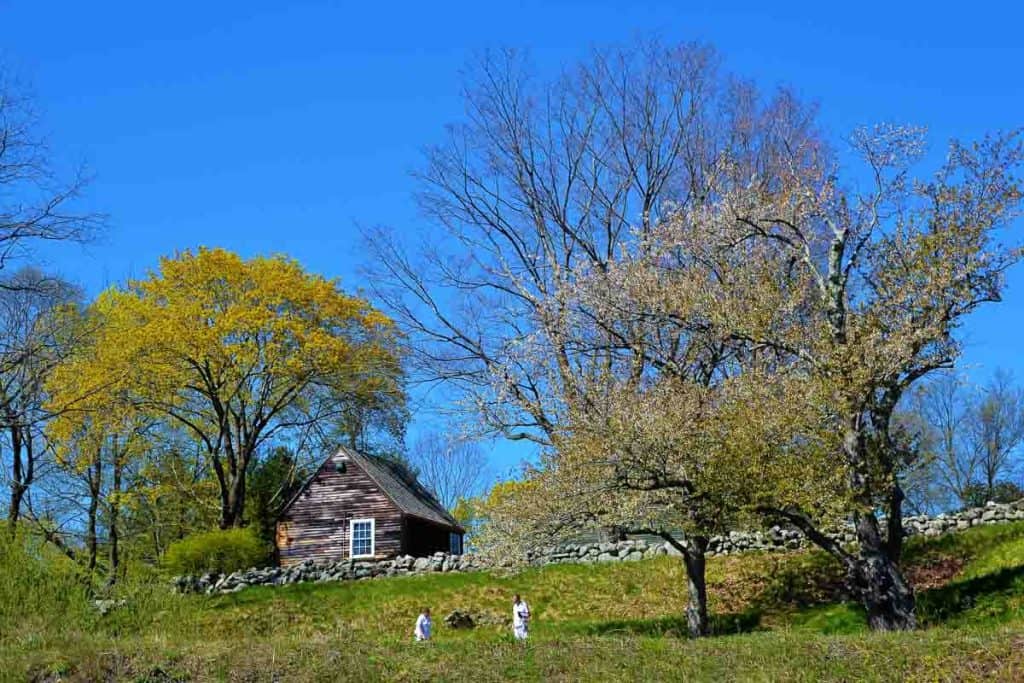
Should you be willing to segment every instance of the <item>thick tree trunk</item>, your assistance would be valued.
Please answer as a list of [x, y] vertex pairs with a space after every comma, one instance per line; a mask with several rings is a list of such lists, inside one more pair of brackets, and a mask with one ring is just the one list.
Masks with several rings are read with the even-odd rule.
[[820, 531], [808, 516], [796, 510], [765, 507], [761, 512], [786, 520], [801, 530], [810, 541], [840, 561], [846, 570], [848, 584], [855, 597], [861, 602], [867, 613], [869, 626], [874, 630], [910, 630], [916, 628], [916, 616], [913, 590], [900, 571], [897, 558], [892, 553], [902, 545], [888, 543], [881, 535], [877, 519], [872, 512], [857, 515], [855, 522], [856, 534], [860, 547], [856, 554], [844, 548], [833, 538]]
[[233, 480], [229, 482], [225, 495], [222, 495], [222, 508], [220, 526], [223, 529], [242, 526], [244, 518], [245, 490], [245, 472], [239, 472]]
[[221, 501], [221, 510], [220, 529], [226, 529], [243, 526], [244, 521], [246, 482], [248, 467], [254, 455], [251, 449], [236, 451], [232, 446], [225, 446], [225, 452], [228, 468], [226, 472], [219, 459], [214, 459], [214, 466], [220, 487]]
[[873, 630], [884, 631], [911, 630], [917, 627], [914, 593], [912, 588], [900, 571], [897, 560], [891, 555], [879, 532], [877, 520], [873, 514], [863, 514], [855, 521], [860, 550], [849, 573], [852, 584], [867, 613], [869, 627]]
[[696, 638], [708, 635], [710, 630], [707, 607], [706, 566], [706, 551], [709, 541], [707, 537], [698, 536], [696, 537], [687, 537], [687, 546], [683, 553], [683, 558], [687, 573], [688, 587], [688, 602], [686, 610], [687, 625], [690, 636]]
[[858, 508], [854, 515], [854, 524], [860, 551], [854, 556], [844, 553], [839, 558], [846, 566], [850, 585], [867, 612], [869, 628], [880, 631], [911, 630], [917, 627], [913, 589], [903, 576], [898, 565], [902, 549], [902, 509], [903, 493], [897, 482], [893, 479], [888, 490], [888, 534], [883, 536], [874, 511], [874, 494], [881, 493], [871, 482], [877, 479], [871, 476], [862, 416], [856, 412], [851, 419], [844, 434], [843, 447], [850, 471], [850, 484]]
[[890, 491], [889, 500], [889, 508], [887, 512], [887, 546], [888, 556], [896, 563], [901, 562], [904, 538], [903, 527], [903, 513], [902, 506], [905, 499], [905, 494], [898, 482], [894, 482]]
[[222, 491], [221, 500], [221, 511], [219, 525], [220, 529], [227, 529], [234, 526], [234, 517], [232, 511], [232, 507], [226, 490]]

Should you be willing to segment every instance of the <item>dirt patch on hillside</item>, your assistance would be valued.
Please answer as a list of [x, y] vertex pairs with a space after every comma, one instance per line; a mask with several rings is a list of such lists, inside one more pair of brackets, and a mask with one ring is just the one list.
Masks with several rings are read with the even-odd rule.
[[910, 566], [906, 570], [906, 577], [917, 592], [941, 587], [947, 584], [960, 573], [965, 563], [963, 559], [954, 557], [945, 557], [928, 561], [928, 563]]

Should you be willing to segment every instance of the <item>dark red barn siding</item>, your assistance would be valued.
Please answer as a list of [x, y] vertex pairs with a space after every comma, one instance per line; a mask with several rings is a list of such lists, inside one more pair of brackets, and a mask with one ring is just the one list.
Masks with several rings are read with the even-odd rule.
[[[279, 560], [282, 566], [292, 565], [308, 559], [319, 561], [337, 561], [349, 558], [349, 521], [353, 519], [375, 519], [375, 556], [379, 558], [391, 557], [402, 553], [403, 513], [354, 460], [348, 459], [343, 450], [327, 460], [283, 514], [277, 526], [277, 541]], [[344, 463], [345, 472], [338, 471], [339, 463]]]

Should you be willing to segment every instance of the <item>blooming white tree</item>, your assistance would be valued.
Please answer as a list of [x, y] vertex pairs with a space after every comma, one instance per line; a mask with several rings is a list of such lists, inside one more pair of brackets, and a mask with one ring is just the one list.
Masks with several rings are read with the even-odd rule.
[[[832, 435], [838, 441], [834, 455], [822, 464], [843, 473], [842, 485], [834, 491], [857, 530], [858, 550], [843, 548], [823, 534], [815, 496], [780, 495], [769, 485], [755, 498], [760, 511], [792, 523], [844, 564], [851, 587], [864, 605], [872, 628], [904, 629], [916, 626], [913, 592], [898, 568], [902, 549], [902, 474], [918, 453], [893, 419], [902, 396], [920, 379], [955, 362], [962, 348], [955, 333], [966, 316], [982, 304], [1000, 300], [1004, 272], [1021, 258], [1021, 249], [1000, 243], [1001, 232], [1018, 214], [1022, 193], [1016, 173], [1024, 154], [1019, 133], [993, 136], [973, 145], [952, 144], [946, 162], [932, 178], [914, 179], [909, 170], [923, 150], [924, 136], [919, 129], [884, 126], [856, 132], [851, 141], [869, 170], [870, 188], [861, 191], [840, 180], [840, 168], [821, 158], [822, 173], [807, 174], [805, 166], [795, 164], [767, 181], [735, 182], [725, 173], [712, 202], [680, 209], [653, 232], [645, 262], [668, 287], [691, 293], [694, 287], [675, 284], [701, 282], [701, 303], [710, 325], [730, 337], [776, 355], [778, 372], [799, 375], [801, 391], [789, 397], [790, 411], [821, 416], [816, 431], [795, 431], [781, 456]], [[761, 407], [752, 403], [746, 428], [757, 432]], [[668, 304], [660, 314], [670, 319], [675, 314], [671, 297], [662, 297]], [[678, 265], [679, 254], [685, 255], [685, 268]]]
[[[625, 531], [649, 531], [652, 499], [669, 499], [682, 516], [666, 515], [657, 528], [666, 535], [686, 516], [710, 520], [690, 527], [686, 558], [697, 584], [703, 586], [703, 542], [720, 515], [700, 511], [708, 504], [688, 461], [681, 480], [677, 465], [699, 451], [670, 454], [668, 443], [656, 451], [668, 460], [663, 474], [644, 484], [627, 467], [583, 466], [588, 452], [598, 464], [615, 451], [639, 452], [655, 432], [607, 429], [606, 419], [623, 426], [631, 401], [663, 403], [663, 391], [714, 387], [734, 363], [734, 340], [708, 335], [706, 322], [698, 316], [652, 317], [634, 307], [635, 297], [621, 298], [644, 272], [631, 267], [670, 208], [698, 207], [712, 201], [719, 174], [773, 179], [775, 165], [810, 162], [821, 145], [813, 125], [813, 113], [784, 91], [768, 98], [718, 71], [716, 54], [706, 46], [644, 44], [634, 49], [600, 51], [554, 83], [536, 83], [522, 58], [508, 53], [484, 61], [467, 88], [467, 122], [452, 128], [447, 142], [431, 149], [421, 179], [423, 209], [442, 232], [430, 235], [419, 257], [409, 257], [394, 234], [383, 231], [371, 235], [377, 269], [368, 281], [407, 336], [414, 379], [444, 383], [487, 434], [534, 442], [546, 452], [544, 483], [561, 493], [533, 504], [519, 504], [522, 524], [490, 513], [491, 525], [535, 544], [567, 530], [612, 524]], [[690, 611], [695, 635], [708, 631], [702, 594]], [[618, 477], [607, 495], [597, 495], [587, 483], [606, 474]]]

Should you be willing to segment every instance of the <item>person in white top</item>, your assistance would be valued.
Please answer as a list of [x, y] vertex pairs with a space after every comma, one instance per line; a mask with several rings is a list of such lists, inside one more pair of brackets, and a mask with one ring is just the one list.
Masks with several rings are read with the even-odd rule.
[[432, 623], [429, 608], [424, 608], [422, 612], [417, 618], [414, 630], [415, 641], [421, 641], [430, 640], [431, 636]]
[[526, 602], [522, 600], [518, 594], [515, 593], [513, 603], [513, 629], [514, 637], [518, 640], [524, 640], [527, 638], [530, 615], [530, 611]]

